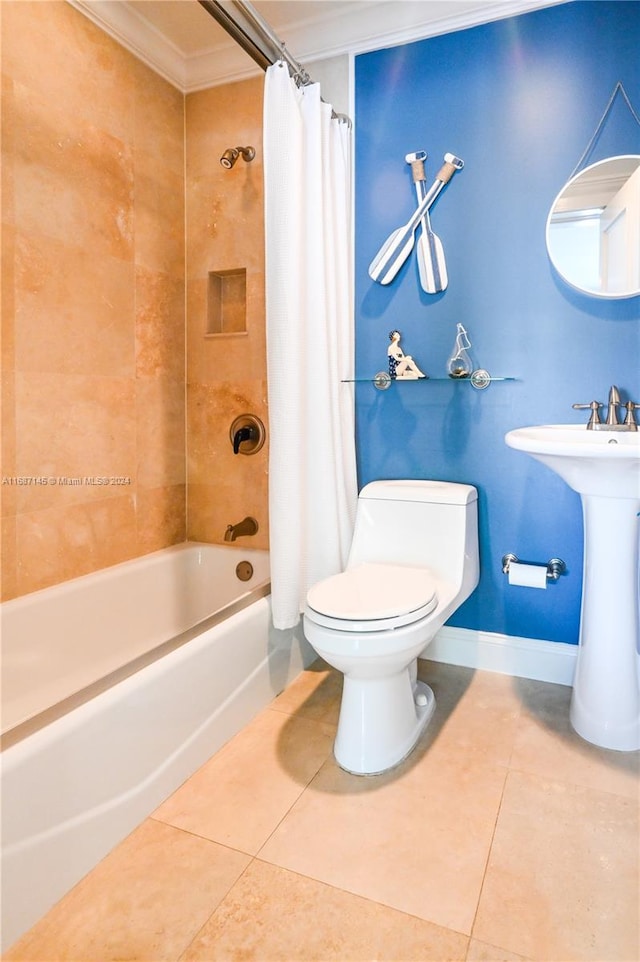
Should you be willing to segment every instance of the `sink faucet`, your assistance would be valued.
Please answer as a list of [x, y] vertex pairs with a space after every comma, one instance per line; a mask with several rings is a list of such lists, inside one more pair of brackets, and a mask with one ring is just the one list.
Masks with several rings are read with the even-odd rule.
[[240, 522], [234, 525], [229, 524], [226, 529], [224, 536], [224, 542], [231, 542], [235, 541], [237, 537], [244, 536], [252, 536], [256, 534], [259, 528], [257, 520], [251, 516], [247, 516]]
[[[591, 413], [587, 426], [587, 430], [621, 431], [637, 431], [638, 427], [635, 416], [635, 410], [640, 408], [639, 404], [630, 400], [623, 404], [620, 399], [619, 391], [616, 385], [611, 385], [609, 392], [606, 423], [600, 420], [599, 409], [603, 406], [601, 402], [595, 400], [585, 404], [572, 404], [573, 409], [589, 409]], [[627, 412], [624, 423], [619, 422], [618, 411], [619, 406], [624, 406]]]
[[609, 396], [607, 413], [606, 424], [609, 428], [619, 425], [617, 409], [620, 404], [620, 397], [618, 389], [616, 385], [611, 385], [609, 392]]

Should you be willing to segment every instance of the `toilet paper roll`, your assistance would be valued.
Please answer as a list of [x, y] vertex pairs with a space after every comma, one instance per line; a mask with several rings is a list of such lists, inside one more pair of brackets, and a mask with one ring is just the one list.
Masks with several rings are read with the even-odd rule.
[[534, 588], [546, 589], [547, 585], [547, 567], [543, 565], [538, 565], [510, 562], [508, 573], [509, 584]]

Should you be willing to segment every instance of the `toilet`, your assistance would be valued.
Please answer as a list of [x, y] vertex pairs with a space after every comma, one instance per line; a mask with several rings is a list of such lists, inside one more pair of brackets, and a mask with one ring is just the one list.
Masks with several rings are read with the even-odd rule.
[[397, 765], [411, 752], [433, 715], [436, 700], [430, 687], [417, 680], [417, 657], [426, 648], [440, 627], [477, 587], [479, 575], [476, 489], [471, 485], [424, 480], [393, 480], [368, 483], [359, 494], [353, 540], [345, 571], [314, 584], [307, 595], [303, 621], [307, 641], [326, 662], [343, 673], [344, 683], [334, 754], [340, 767], [359, 776], [379, 774]]

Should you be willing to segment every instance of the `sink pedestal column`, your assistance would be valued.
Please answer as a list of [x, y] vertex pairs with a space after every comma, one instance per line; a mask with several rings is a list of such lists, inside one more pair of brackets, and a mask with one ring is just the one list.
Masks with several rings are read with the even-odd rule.
[[640, 673], [639, 566], [640, 500], [611, 498], [582, 494], [585, 540], [580, 641], [571, 705], [570, 718], [575, 731], [586, 740], [599, 746], [620, 751], [640, 749]]

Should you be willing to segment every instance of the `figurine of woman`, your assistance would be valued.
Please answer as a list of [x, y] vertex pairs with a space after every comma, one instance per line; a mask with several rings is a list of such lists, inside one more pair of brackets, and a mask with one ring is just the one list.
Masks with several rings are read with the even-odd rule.
[[424, 378], [428, 376], [418, 368], [411, 355], [405, 355], [399, 343], [401, 336], [400, 331], [394, 330], [388, 335], [391, 343], [388, 349], [389, 374], [392, 379], [398, 378], [413, 379]]

